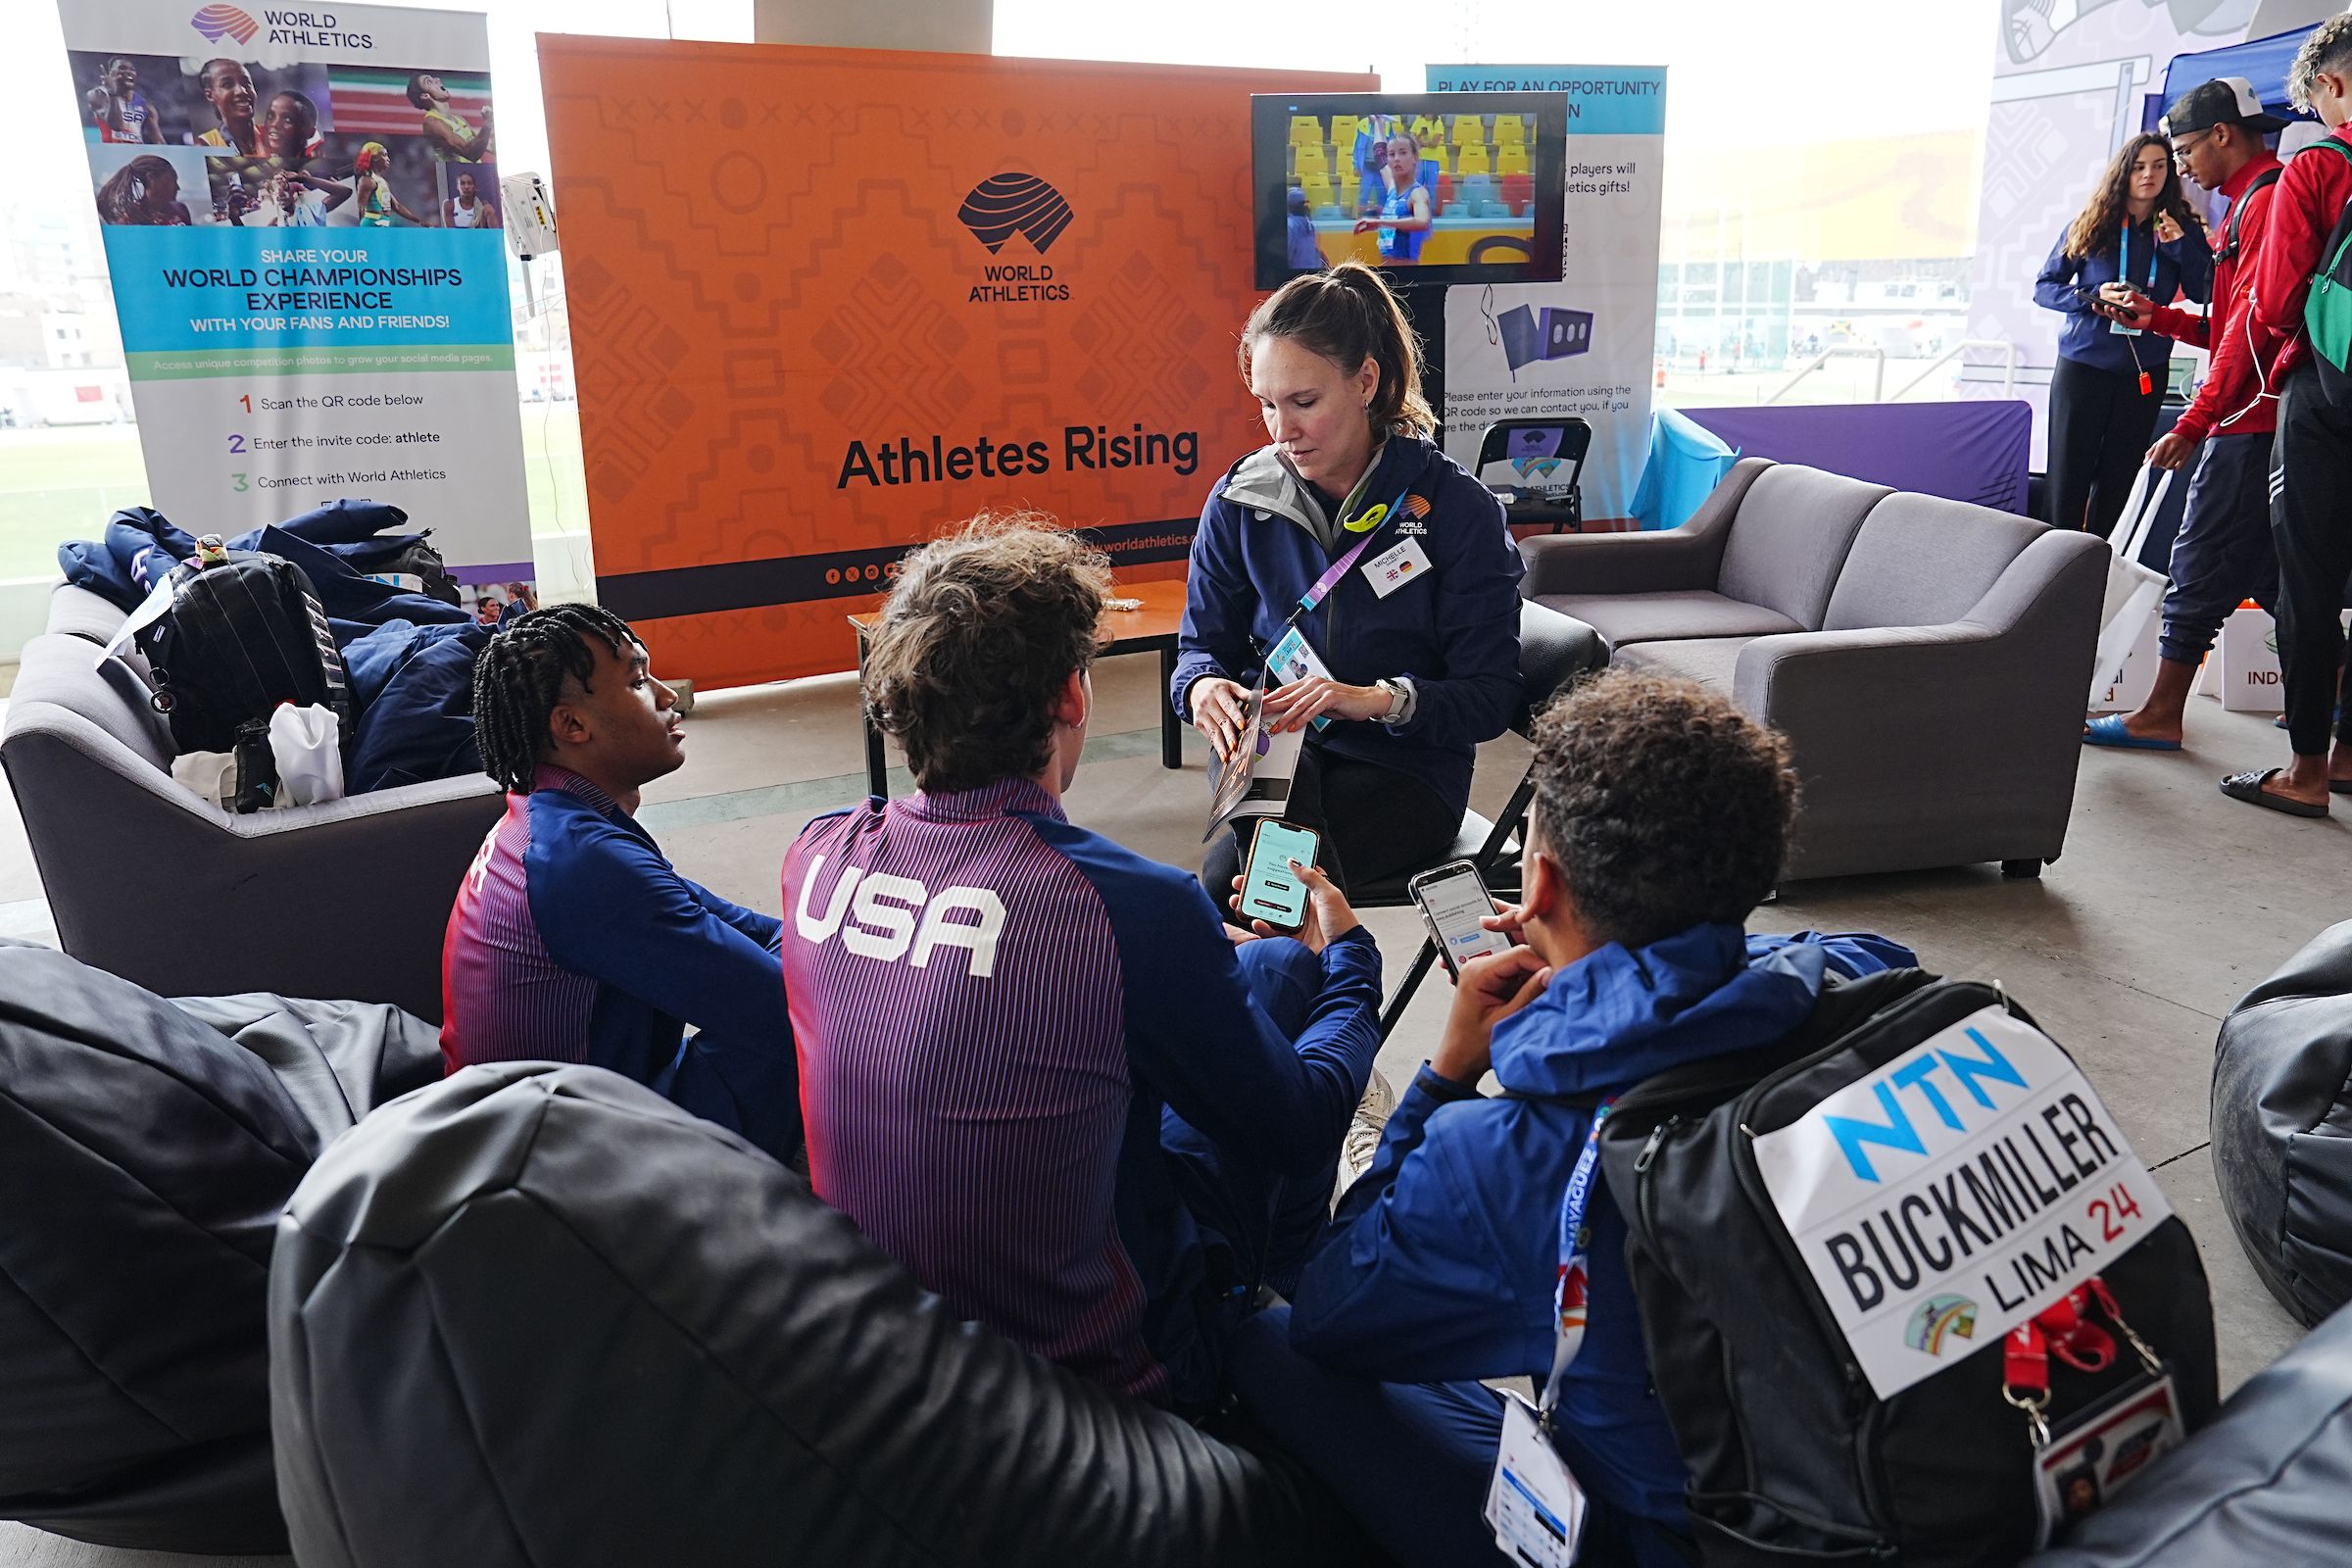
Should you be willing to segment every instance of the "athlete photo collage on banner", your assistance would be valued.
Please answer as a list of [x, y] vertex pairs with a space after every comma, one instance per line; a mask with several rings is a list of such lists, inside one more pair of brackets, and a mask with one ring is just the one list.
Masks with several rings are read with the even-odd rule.
[[220, 55], [175, 57], [69, 50], [100, 220], [109, 225], [231, 225], [248, 227], [500, 228], [494, 121], [487, 75], [478, 72], [270, 62], [240, 51], [238, 32], [253, 30], [241, 12], [222, 17]]

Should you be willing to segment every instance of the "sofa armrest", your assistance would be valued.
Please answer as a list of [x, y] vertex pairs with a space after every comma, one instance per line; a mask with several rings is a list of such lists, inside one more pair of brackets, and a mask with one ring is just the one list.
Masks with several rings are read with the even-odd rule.
[[206, 803], [78, 714], [42, 703], [13, 713], [0, 751], [66, 952], [166, 996], [264, 991], [289, 996], [390, 1003], [432, 1022], [441, 1018], [439, 947], [457, 887], [485, 835], [504, 811], [504, 794], [485, 776], [431, 782], [326, 804], [238, 817]]
[[1788, 736], [1804, 790], [1799, 838], [1806, 852], [1830, 854], [1803, 874], [1830, 874], [1862, 867], [1829, 845], [1838, 833], [1878, 840], [1882, 870], [1903, 863], [1901, 842], [1961, 843], [1966, 823], [1986, 823], [1987, 841], [2007, 846], [1995, 854], [1911, 859], [1910, 865], [1956, 863], [1965, 858], [2054, 858], [2062, 847], [2081, 750], [2081, 727], [2095, 648], [2107, 552], [2095, 537], [2052, 531], [2032, 541], [1964, 619], [1942, 625], [1795, 633], [1759, 637], [1741, 651], [1734, 675], [1734, 696], [1742, 710]]
[[1528, 569], [1520, 590], [1529, 600], [1552, 595], [1616, 594], [1712, 589], [1716, 584], [1728, 533], [1750, 485], [1772, 464], [1759, 458], [1739, 461], [1688, 521], [1669, 530], [1534, 536], [1519, 545]]

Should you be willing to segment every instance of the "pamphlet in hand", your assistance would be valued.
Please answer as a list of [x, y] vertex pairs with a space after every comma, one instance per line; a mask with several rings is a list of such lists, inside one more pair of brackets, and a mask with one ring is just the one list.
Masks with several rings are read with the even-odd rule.
[[1220, 828], [1239, 816], [1279, 815], [1287, 805], [1303, 738], [1298, 730], [1269, 735], [1261, 725], [1265, 691], [1262, 682], [1244, 698], [1241, 732], [1235, 748], [1212, 772], [1212, 807], [1202, 843], [1210, 841]]

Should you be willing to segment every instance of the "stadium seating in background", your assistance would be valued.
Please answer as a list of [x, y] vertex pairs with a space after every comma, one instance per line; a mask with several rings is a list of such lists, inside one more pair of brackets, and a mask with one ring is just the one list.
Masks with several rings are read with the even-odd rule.
[[1456, 168], [1462, 174], [1487, 174], [1491, 168], [1488, 148], [1482, 140], [1457, 143], [1457, 155]]
[[1458, 147], [1466, 147], [1472, 144], [1484, 145], [1486, 139], [1483, 122], [1478, 116], [1458, 115], [1452, 119], [1451, 141]]
[[1533, 176], [1524, 172], [1504, 172], [1499, 177], [1498, 184], [1502, 202], [1514, 217], [1522, 217], [1526, 215], [1532, 202], [1533, 190]]
[[1523, 175], [1529, 173], [1529, 161], [1527, 151], [1523, 144], [1503, 144], [1496, 147], [1494, 157], [1494, 171], [1501, 175]]
[[1494, 127], [1494, 139], [1497, 146], [1512, 144], [1522, 144], [1529, 140], [1525, 116], [1496, 116]]
[[1322, 122], [1318, 117], [1304, 116], [1294, 116], [1291, 120], [1290, 140], [1293, 144], [1317, 143], [1322, 140]]

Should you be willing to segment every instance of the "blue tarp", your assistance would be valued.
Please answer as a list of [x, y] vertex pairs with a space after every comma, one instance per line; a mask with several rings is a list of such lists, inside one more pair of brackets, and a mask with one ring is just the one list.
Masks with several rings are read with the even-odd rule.
[[2240, 76], [2248, 81], [2269, 112], [2288, 120], [2303, 119], [2288, 101], [2285, 85], [2287, 67], [2312, 28], [2304, 27], [2214, 50], [2176, 55], [2167, 69], [2161, 100], [2155, 112], [2202, 82], [2226, 76]]

